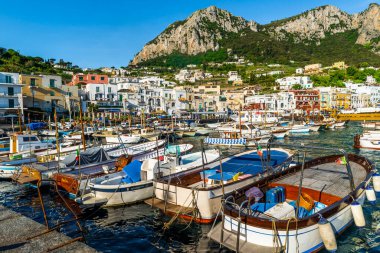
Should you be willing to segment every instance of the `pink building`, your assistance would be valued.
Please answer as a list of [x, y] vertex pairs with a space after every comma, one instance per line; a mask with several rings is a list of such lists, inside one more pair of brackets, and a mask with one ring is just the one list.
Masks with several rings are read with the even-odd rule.
[[108, 77], [107, 75], [91, 74], [84, 74], [80, 73], [73, 76], [72, 81], [69, 85], [84, 84], [92, 83], [97, 84], [108, 84]]

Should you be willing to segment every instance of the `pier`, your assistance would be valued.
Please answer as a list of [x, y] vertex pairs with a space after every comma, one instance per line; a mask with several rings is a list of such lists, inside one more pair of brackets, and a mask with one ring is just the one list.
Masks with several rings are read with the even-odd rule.
[[26, 252], [30, 253], [47, 252], [84, 252], [88, 253], [97, 252], [96, 250], [83, 243], [69, 237], [56, 231], [48, 231], [45, 226], [19, 213], [13, 211], [1, 205], [0, 206], [0, 252]]

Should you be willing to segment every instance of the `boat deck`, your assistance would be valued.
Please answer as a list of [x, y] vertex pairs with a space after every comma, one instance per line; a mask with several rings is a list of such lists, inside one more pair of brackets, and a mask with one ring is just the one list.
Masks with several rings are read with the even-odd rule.
[[220, 223], [215, 226], [208, 234], [208, 237], [213, 240], [219, 243], [233, 251], [238, 252], [245, 253], [245, 252], [249, 253], [253, 252], [268, 253], [278, 252], [282, 252], [282, 248], [268, 247], [262, 246], [250, 243], [240, 238], [239, 243], [239, 248], [237, 251], [237, 234], [234, 233], [230, 231], [223, 229], [223, 240], [221, 243], [222, 223], [221, 221]]
[[184, 207], [177, 205], [169, 203], [166, 203], [166, 210], [165, 207], [165, 201], [155, 198], [151, 198], [144, 201], [147, 204], [155, 208], [157, 208], [165, 212], [169, 214], [175, 214], [179, 213], [181, 215], [188, 215], [193, 213], [194, 212], [194, 208], [188, 207]]
[[[324, 193], [326, 193], [337, 196], [342, 197], [342, 198], [348, 195], [350, 191], [350, 183], [349, 179], [345, 165], [341, 165], [334, 163], [328, 163], [309, 168], [304, 170], [304, 177], [302, 185], [303, 188], [307, 188], [319, 191], [323, 190]], [[360, 165], [351, 161], [350, 160], [350, 164], [354, 180], [355, 187], [361, 183], [365, 179], [367, 174], [365, 169]], [[277, 184], [283, 184], [290, 185], [299, 186], [300, 181], [301, 171], [298, 172], [287, 177], [282, 178], [274, 182]]]

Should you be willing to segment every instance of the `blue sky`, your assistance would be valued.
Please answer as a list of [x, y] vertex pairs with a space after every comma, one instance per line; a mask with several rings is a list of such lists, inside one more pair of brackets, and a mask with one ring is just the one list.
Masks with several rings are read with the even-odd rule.
[[121, 66], [126, 66], [133, 57], [145, 44], [156, 36], [174, 21], [184, 19], [196, 10], [213, 5], [231, 12], [235, 15], [241, 16], [249, 20], [254, 20], [262, 24], [275, 20], [291, 16], [321, 5], [332, 4], [349, 13], [355, 13], [366, 9], [371, 2], [380, 2], [375, 0], [334, 0], [330, 1], [318, 0], [144, 0], [75, 0], [58, 1], [54, 0], [10, 0], [1, 2], [0, 13], [0, 47], [12, 48], [24, 54], [46, 58], [64, 59], [82, 67]]

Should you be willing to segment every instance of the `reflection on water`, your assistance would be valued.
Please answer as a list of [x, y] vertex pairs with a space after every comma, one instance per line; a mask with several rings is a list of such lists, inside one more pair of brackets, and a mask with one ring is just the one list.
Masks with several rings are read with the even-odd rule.
[[[79, 215], [83, 218], [81, 222], [87, 231], [86, 240], [89, 245], [100, 251], [109, 252], [123, 252], [127, 251], [140, 252], [160, 252], [164, 251], [177, 252], [210, 252], [219, 250], [219, 245], [208, 240], [206, 236], [212, 225], [189, 224], [182, 222], [175, 222], [167, 231], [163, 231], [164, 223], [171, 219], [163, 215], [158, 211], [145, 204], [139, 204], [131, 206], [93, 210], [82, 213], [76, 209]], [[362, 155], [367, 157], [376, 163], [380, 162], [380, 151], [366, 150], [356, 150], [352, 148], [354, 135], [363, 131], [358, 123], [351, 123], [347, 128], [322, 131], [303, 134], [294, 134], [283, 140], [274, 140], [279, 143], [328, 147], [345, 149], [347, 151]], [[339, 252], [380, 252], [380, 207], [365, 204], [364, 209], [367, 223], [366, 227], [361, 229], [351, 226], [343, 235], [338, 238]], [[37, 193], [35, 189], [18, 186], [8, 182], [0, 182], [0, 203], [9, 207], [41, 223], [44, 222]], [[50, 225], [54, 225], [62, 221], [72, 219], [63, 206], [63, 203], [56, 194], [46, 191], [44, 195], [44, 200]], [[193, 151], [200, 150], [203, 137], [191, 137], [177, 141], [181, 143], [190, 143], [194, 145]], [[71, 223], [60, 230], [71, 236], [78, 236], [75, 224]], [[224, 155], [232, 154], [243, 150], [243, 148], [230, 148], [225, 146], [220, 148]], [[331, 154], [331, 151], [309, 150], [308, 157]], [[69, 203], [75, 206], [73, 202]]]

